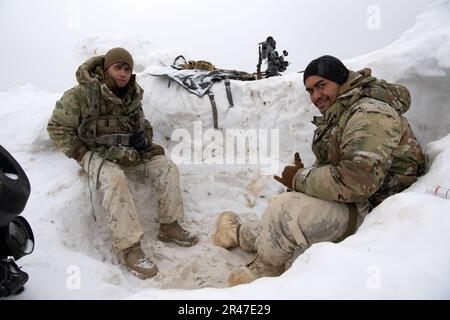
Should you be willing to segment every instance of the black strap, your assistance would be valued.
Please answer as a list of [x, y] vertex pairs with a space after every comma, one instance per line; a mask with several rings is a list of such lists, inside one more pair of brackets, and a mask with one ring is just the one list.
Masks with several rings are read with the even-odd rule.
[[227, 76], [225, 76], [224, 80], [226, 92], [227, 98], [229, 103], [229, 107], [233, 107], [234, 105], [231, 91], [230, 82], [230, 78]]
[[346, 230], [343, 235], [333, 242], [336, 243], [340, 242], [349, 236], [355, 233], [357, 225], [358, 212], [355, 204], [351, 203], [346, 203], [349, 213], [349, 217]]
[[96, 220], [95, 211], [93, 201], [92, 192], [90, 182], [90, 165], [95, 153], [96, 152], [92, 151], [91, 152], [89, 156], [88, 162], [87, 177], [87, 181], [89, 190], [90, 202], [91, 204], [92, 214], [95, 222]]
[[183, 55], [178, 55], [180, 56], [177, 56], [174, 60], [172, 64], [172, 67], [177, 67], [177, 65], [176, 64], [179, 59], [183, 59], [184, 60], [184, 64], [187, 64], [187, 61]]
[[214, 128], [218, 130], [218, 118], [217, 109], [214, 97], [214, 94], [210, 91], [208, 91], [208, 95], [210, 100], [212, 109], [213, 117]]

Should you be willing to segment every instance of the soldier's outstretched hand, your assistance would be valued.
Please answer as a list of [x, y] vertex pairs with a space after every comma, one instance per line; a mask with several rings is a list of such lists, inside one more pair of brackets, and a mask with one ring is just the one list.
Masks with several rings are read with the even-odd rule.
[[300, 168], [304, 168], [304, 166], [301, 160], [300, 156], [298, 152], [297, 151], [294, 155], [294, 163], [296, 167]]
[[282, 175], [281, 177], [277, 176], [274, 176], [274, 179], [289, 188], [293, 188], [293, 180], [295, 175], [300, 169], [304, 168], [304, 166], [302, 162], [298, 152], [296, 152], [294, 156], [294, 166], [286, 166], [283, 170]]

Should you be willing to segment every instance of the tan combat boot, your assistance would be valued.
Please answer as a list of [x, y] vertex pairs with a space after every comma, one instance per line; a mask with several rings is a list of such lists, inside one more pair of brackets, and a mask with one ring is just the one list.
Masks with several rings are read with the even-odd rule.
[[180, 246], [187, 247], [194, 246], [198, 241], [198, 237], [189, 233], [189, 232], [185, 230], [179, 225], [177, 221], [167, 224], [161, 223], [158, 236], [157, 235], [158, 240], [165, 242], [174, 242]]
[[258, 255], [251, 262], [244, 267], [234, 271], [230, 275], [228, 281], [228, 285], [231, 287], [236, 285], [249, 283], [259, 278], [264, 277], [273, 277], [281, 275], [285, 270], [285, 265], [277, 266], [272, 266], [264, 263]]
[[141, 279], [145, 279], [153, 277], [158, 273], [158, 269], [156, 265], [146, 256], [142, 250], [139, 242], [129, 248], [125, 249], [122, 253], [123, 261], [126, 266], [131, 273], [137, 277]]
[[213, 244], [224, 248], [230, 248], [237, 247], [239, 244], [238, 234], [239, 230], [240, 222], [237, 215], [230, 211], [226, 211], [221, 213], [218, 217], [216, 224], [216, 231], [213, 235], [212, 240], [213, 240]]

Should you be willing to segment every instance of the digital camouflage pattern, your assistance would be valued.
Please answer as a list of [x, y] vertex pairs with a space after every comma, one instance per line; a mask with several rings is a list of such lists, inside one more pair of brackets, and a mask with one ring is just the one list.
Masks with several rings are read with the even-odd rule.
[[365, 69], [358, 72], [350, 72], [349, 80], [341, 86], [337, 100], [323, 116], [315, 118], [313, 122], [317, 127], [314, 134], [312, 148], [317, 160], [312, 167], [299, 170], [294, 179], [293, 187], [297, 191], [325, 200], [352, 203], [363, 203], [369, 201], [374, 207], [388, 197], [403, 190], [415, 182], [424, 171], [425, 159], [423, 152], [406, 119], [400, 115], [408, 110], [411, 102], [410, 95], [407, 89], [400, 85], [389, 84], [385, 81], [372, 77], [370, 69]]
[[139, 164], [143, 159], [150, 160], [153, 155], [164, 154], [161, 146], [153, 145], [148, 151], [150, 156], [140, 154], [125, 141], [115, 145], [94, 142], [94, 138], [115, 134], [121, 134], [125, 136], [143, 129], [148, 142], [152, 142], [153, 130], [149, 122], [145, 119], [142, 107], [143, 90], [135, 81], [135, 74], [131, 77], [126, 94], [121, 98], [115, 95], [104, 82], [105, 76], [103, 68], [104, 56], [98, 56], [89, 59], [78, 68], [76, 75], [79, 85], [65, 92], [62, 98], [56, 102], [56, 106], [50, 119], [47, 127], [50, 138], [57, 144], [68, 157], [76, 158], [80, 154], [84, 154], [87, 150], [94, 151], [103, 158], [125, 166]]
[[[142, 239], [143, 233], [142, 220], [137, 210], [134, 198], [130, 190], [128, 179], [150, 187], [158, 202], [158, 223], [169, 223], [182, 220], [184, 216], [182, 196], [179, 180], [180, 175], [178, 169], [174, 163], [163, 155], [154, 156], [151, 160], [132, 167], [121, 168], [118, 164], [108, 161], [103, 162], [102, 158], [95, 153], [91, 159], [90, 152], [87, 152], [80, 164], [88, 176], [91, 189], [96, 191], [99, 200], [107, 215], [107, 227], [111, 232], [114, 249], [120, 251], [130, 247]], [[97, 174], [101, 166], [101, 173], [97, 181]]]

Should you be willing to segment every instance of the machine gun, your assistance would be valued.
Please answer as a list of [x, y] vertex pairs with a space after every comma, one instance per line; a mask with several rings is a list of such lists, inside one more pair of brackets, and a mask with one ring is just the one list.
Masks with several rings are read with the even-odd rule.
[[[290, 63], [283, 58], [289, 54], [285, 49], [280, 56], [276, 50], [276, 41], [270, 36], [263, 42], [259, 43], [259, 57], [257, 67], [257, 79], [268, 78], [268, 77], [277, 76], [281, 75], [280, 72], [284, 72], [289, 64]], [[263, 61], [267, 61], [267, 70], [261, 73], [261, 65]]]
[[[233, 80], [249, 81], [262, 79], [274, 76], [280, 76], [282, 71], [283, 73], [289, 64], [290, 63], [283, 58], [288, 56], [288, 52], [284, 49], [281, 56], [276, 50], [276, 42], [272, 36], [270, 36], [263, 42], [259, 43], [259, 55], [256, 73], [249, 73], [241, 71], [216, 68], [211, 62], [202, 60], [194, 61], [192, 60], [188, 61], [181, 55], [176, 57], [172, 65], [171, 66], [177, 70], [201, 70], [209, 72], [214, 76], [216, 76], [216, 81], [220, 80], [220, 77], [227, 77]], [[261, 72], [261, 66], [263, 62], [267, 62], [267, 67], [266, 71]], [[189, 81], [190, 84], [193, 81]]]

